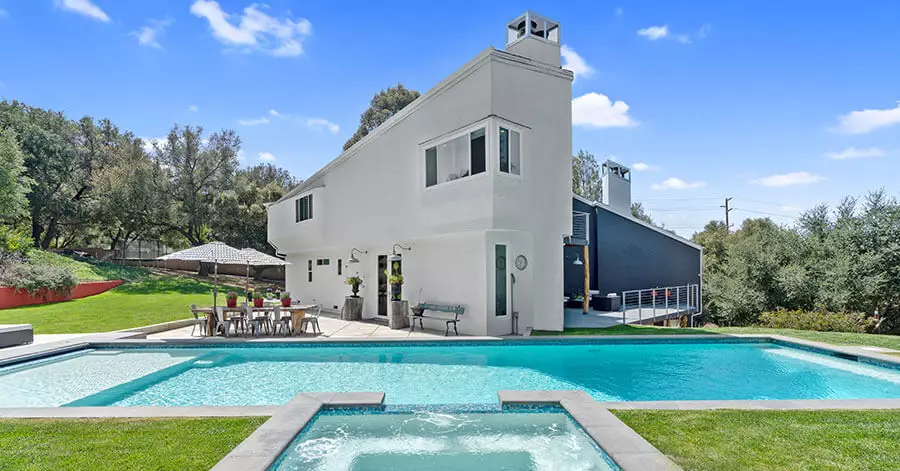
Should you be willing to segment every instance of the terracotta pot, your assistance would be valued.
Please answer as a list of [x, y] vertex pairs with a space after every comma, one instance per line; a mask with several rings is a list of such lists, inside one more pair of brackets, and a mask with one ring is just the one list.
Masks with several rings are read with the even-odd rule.
[[264, 300], [263, 298], [259, 298], [253, 300], [254, 307], [263, 307], [264, 305]]
[[283, 298], [282, 297], [281, 302], [282, 307], [289, 307], [291, 303], [291, 298]]
[[228, 308], [232, 308], [236, 307], [237, 303], [237, 299], [235, 298], [233, 299], [226, 299], [226, 303]]

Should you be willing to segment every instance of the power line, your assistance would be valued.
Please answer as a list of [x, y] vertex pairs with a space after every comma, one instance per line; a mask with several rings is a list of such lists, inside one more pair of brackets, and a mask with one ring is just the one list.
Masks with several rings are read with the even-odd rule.
[[770, 216], [781, 217], [791, 219], [796, 219], [796, 216], [792, 216], [783, 214], [779, 214], [752, 210], [736, 208], [732, 208], [735, 210], [752, 213], [766, 215]]
[[786, 206], [790, 205], [779, 203], [770, 202], [743, 198], [738, 198], [739, 200], [744, 201], [756, 203], [782, 207]]
[[646, 198], [640, 200], [642, 201], [684, 201], [707, 200], [719, 200], [719, 197], [695, 197], [691, 198]]
[[719, 207], [714, 206], [696, 207], [690, 207], [684, 206], [686, 207], [679, 207], [657, 208], [645, 208], [649, 211], [683, 211], [706, 210], [714, 210], [718, 211]]

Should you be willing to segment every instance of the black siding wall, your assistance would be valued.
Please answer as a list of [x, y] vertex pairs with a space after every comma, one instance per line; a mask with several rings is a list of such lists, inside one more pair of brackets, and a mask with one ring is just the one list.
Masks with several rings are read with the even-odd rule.
[[[573, 210], [591, 213], [591, 237], [589, 250], [591, 255], [591, 290], [599, 290], [600, 294], [617, 293], [628, 290], [699, 283], [700, 265], [700, 250], [658, 232], [632, 220], [600, 208], [594, 208], [576, 199], [573, 203]], [[582, 253], [582, 247], [565, 247], [564, 252], [565, 265], [564, 272], [564, 293], [583, 292], [583, 266], [572, 265], [576, 253]]]

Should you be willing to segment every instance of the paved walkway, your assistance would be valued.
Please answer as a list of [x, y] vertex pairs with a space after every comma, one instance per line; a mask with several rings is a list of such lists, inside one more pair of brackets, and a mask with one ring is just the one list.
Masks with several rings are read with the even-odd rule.
[[[395, 330], [390, 329], [387, 325], [366, 321], [347, 321], [322, 314], [319, 319], [319, 324], [323, 334], [318, 337], [329, 338], [425, 338], [443, 337], [443, 331], [427, 330], [423, 331], [417, 328], [414, 332], [410, 332], [408, 328]], [[186, 327], [148, 335], [147, 339], [172, 339], [191, 338], [192, 327]], [[313, 335], [306, 335], [298, 338], [310, 339]], [[195, 338], [199, 338], [199, 332], [195, 332]]]

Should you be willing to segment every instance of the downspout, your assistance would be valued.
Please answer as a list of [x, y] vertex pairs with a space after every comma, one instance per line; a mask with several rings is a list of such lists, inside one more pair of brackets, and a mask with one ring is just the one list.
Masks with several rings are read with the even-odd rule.
[[511, 303], [511, 322], [512, 324], [511, 329], [513, 335], [518, 335], [518, 319], [519, 315], [515, 308], [515, 287], [516, 279], [514, 274], [510, 272], [510, 277], [511, 283], [510, 287]]

